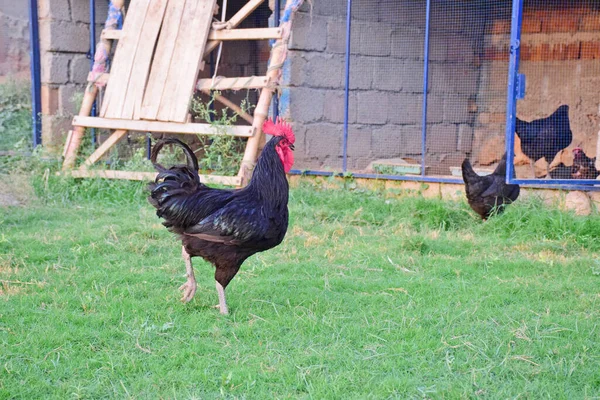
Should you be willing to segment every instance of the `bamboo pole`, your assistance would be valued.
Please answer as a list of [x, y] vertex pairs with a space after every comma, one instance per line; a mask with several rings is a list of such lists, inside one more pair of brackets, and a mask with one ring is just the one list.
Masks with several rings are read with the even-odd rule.
[[218, 101], [235, 112], [242, 118], [248, 122], [248, 123], [253, 124], [253, 117], [244, 111], [237, 105], [231, 101], [220, 94], [212, 93], [211, 90], [202, 90], [202, 92], [210, 96], [214, 96], [214, 99]]
[[[81, 143], [86, 128], [81, 126], [76, 126], [69, 132], [64, 151], [63, 170], [69, 169], [73, 167], [77, 157], [77, 153]], [[87, 86], [78, 116], [89, 116], [99, 91], [98, 85], [94, 82], [90, 82]], [[107, 18], [105, 29], [109, 30], [118, 28], [115, 20], [111, 20], [110, 10], [114, 7], [115, 10], [124, 14], [124, 0], [112, 0], [109, 10], [109, 15]], [[110, 53], [112, 41], [105, 39], [101, 39], [97, 49], [95, 57], [102, 52], [106, 51], [106, 54]], [[101, 62], [107, 62], [101, 56]], [[94, 70], [98, 66], [94, 63]]]
[[[262, 127], [268, 115], [269, 109], [274, 92], [280, 81], [282, 67], [287, 55], [287, 49], [291, 28], [291, 20], [283, 21], [281, 25], [283, 31], [282, 38], [276, 41], [271, 50], [271, 55], [268, 70], [266, 76], [273, 84], [266, 88], [262, 88], [258, 103], [254, 111], [253, 128], [254, 135], [248, 139], [245, 151], [238, 176], [241, 178], [241, 186], [247, 185], [250, 180], [257, 158], [259, 148], [265, 140], [262, 130]], [[287, 0], [284, 15], [290, 15], [289, 11], [296, 9], [302, 4], [302, 0]]]

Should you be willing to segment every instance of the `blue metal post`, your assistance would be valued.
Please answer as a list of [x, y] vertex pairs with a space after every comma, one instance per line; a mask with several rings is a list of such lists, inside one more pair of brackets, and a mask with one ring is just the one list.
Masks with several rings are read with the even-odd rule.
[[[274, 6], [274, 26], [279, 28], [280, 24], [280, 19], [281, 15], [280, 10], [280, 0], [276, 0]], [[279, 99], [278, 94], [276, 91], [273, 97], [272, 115], [275, 120], [278, 117], [279, 113]]]
[[351, 34], [351, 14], [352, 0], [348, 0], [347, 5], [346, 41], [345, 70], [345, 80], [344, 115], [343, 140], [342, 147], [343, 155], [342, 170], [345, 174], [347, 170], [347, 158], [348, 136], [349, 103], [349, 93], [350, 71]]
[[431, 1], [427, 0], [426, 5], [426, 23], [425, 28], [424, 51], [423, 93], [422, 116], [422, 130], [421, 139], [422, 143], [421, 148], [422, 153], [421, 164], [421, 176], [425, 178], [425, 161], [427, 146], [426, 147], [427, 131], [427, 112], [428, 90], [429, 53], [430, 25], [430, 17]]
[[29, 23], [30, 45], [30, 61], [31, 79], [32, 83], [31, 87], [32, 103], [32, 121], [33, 131], [32, 135], [33, 149], [42, 144], [41, 102], [41, 76], [40, 53], [39, 32], [38, 9], [38, 4], [37, 0], [29, 0]]
[[506, 130], [505, 135], [507, 159], [506, 182], [513, 183], [515, 178], [513, 178], [514, 170], [514, 144], [515, 126], [516, 110], [517, 90], [516, 85], [519, 68], [520, 54], [520, 45], [522, 18], [523, 0], [513, 0], [511, 24], [511, 33], [510, 54], [508, 78], [507, 99], [506, 124]]
[[[95, 12], [95, 0], [89, 0], [90, 14], [90, 70], [93, 68], [96, 50], [96, 27], [95, 23], [96, 19]], [[91, 132], [92, 145], [95, 146], [97, 140], [96, 135], [96, 129], [92, 127]], [[94, 117], [97, 115], [96, 108], [97, 103], [94, 101], [91, 112], [91, 116]]]

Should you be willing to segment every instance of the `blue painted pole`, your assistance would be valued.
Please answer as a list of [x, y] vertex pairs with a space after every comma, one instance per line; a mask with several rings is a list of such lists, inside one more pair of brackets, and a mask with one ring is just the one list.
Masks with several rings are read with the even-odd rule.
[[347, 158], [348, 136], [349, 103], [349, 94], [350, 72], [351, 35], [351, 14], [352, 0], [348, 0], [347, 5], [346, 41], [345, 70], [344, 118], [342, 151], [343, 153], [342, 170], [345, 174], [347, 170]]
[[426, 146], [427, 134], [427, 113], [428, 91], [429, 65], [429, 51], [430, 29], [430, 17], [431, 1], [427, 0], [426, 5], [426, 23], [425, 28], [424, 51], [423, 93], [422, 114], [422, 118], [421, 149], [422, 153], [421, 162], [421, 176], [425, 177], [425, 167], [427, 144]]
[[31, 73], [32, 119], [32, 126], [33, 128], [32, 137], [33, 149], [42, 144], [41, 100], [41, 76], [40, 53], [39, 32], [38, 9], [38, 4], [37, 0], [29, 0], [29, 23], [30, 45], [30, 69]]
[[[96, 50], [96, 27], [95, 20], [96, 22], [95, 4], [95, 0], [89, 0], [90, 14], [90, 71], [93, 67]], [[91, 132], [92, 146], [95, 147], [97, 141], [96, 134], [96, 129], [92, 127]], [[94, 117], [98, 114], [96, 109], [97, 105], [97, 101], [94, 101], [91, 112], [91, 116]]]
[[519, 68], [520, 54], [520, 45], [522, 18], [523, 0], [513, 0], [511, 23], [511, 36], [507, 94], [506, 129], [505, 136], [507, 159], [506, 182], [510, 184], [514, 183], [516, 178], [513, 178], [514, 172], [514, 146], [515, 126], [516, 112], [517, 90], [516, 85]]
[[[275, 0], [274, 9], [274, 27], [279, 27], [280, 25], [280, 0]], [[278, 92], [276, 91], [274, 96], [273, 97], [272, 114], [274, 119], [278, 118], [279, 112], [279, 99]]]

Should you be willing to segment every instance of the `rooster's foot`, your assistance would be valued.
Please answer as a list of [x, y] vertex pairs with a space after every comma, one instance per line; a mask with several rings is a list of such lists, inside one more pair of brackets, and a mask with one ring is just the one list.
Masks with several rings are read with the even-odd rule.
[[197, 288], [197, 284], [195, 280], [196, 279], [188, 279], [184, 284], [179, 287], [179, 290], [183, 291], [183, 295], [181, 301], [185, 303], [189, 302], [193, 297], [195, 293]]

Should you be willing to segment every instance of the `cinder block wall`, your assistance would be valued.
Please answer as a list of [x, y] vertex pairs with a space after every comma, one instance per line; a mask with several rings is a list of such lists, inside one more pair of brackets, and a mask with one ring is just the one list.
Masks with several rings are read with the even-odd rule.
[[[90, 68], [90, 61], [87, 56], [90, 48], [90, 17], [88, 0], [39, 0], [40, 37], [41, 59], [43, 143], [48, 149], [56, 151], [64, 145], [64, 137], [70, 128], [73, 115], [78, 112], [79, 103], [83, 93]], [[108, 10], [107, 1], [97, 1], [96, 10], [96, 22], [97, 42]]]
[[[422, 106], [423, 98], [423, 51], [425, 7], [421, 2], [386, 0], [378, 2], [357, 0], [353, 5], [351, 41], [348, 166], [352, 171], [364, 170], [372, 160], [398, 158], [419, 158], [421, 153]], [[342, 131], [344, 115], [344, 61], [346, 34], [346, 0], [332, 0], [328, 2], [315, 2], [312, 10], [308, 4], [295, 16], [290, 55], [291, 63], [288, 82], [290, 89], [288, 116], [295, 122], [298, 143], [296, 153], [298, 168], [341, 169]], [[430, 173], [449, 173], [448, 166], [457, 165], [472, 148], [475, 114], [472, 105], [477, 96], [480, 71], [476, 63], [483, 44], [482, 35], [465, 28], [467, 14], [473, 24], [468, 4], [452, 2], [451, 5], [439, 5], [432, 15], [428, 120], [427, 161]], [[483, 14], [474, 23], [483, 24]]]
[[0, 4], [0, 81], [6, 77], [27, 78], [29, 73], [29, 42], [28, 19], [28, 11], [27, 2], [23, 1], [12, 2], [3, 0]]

